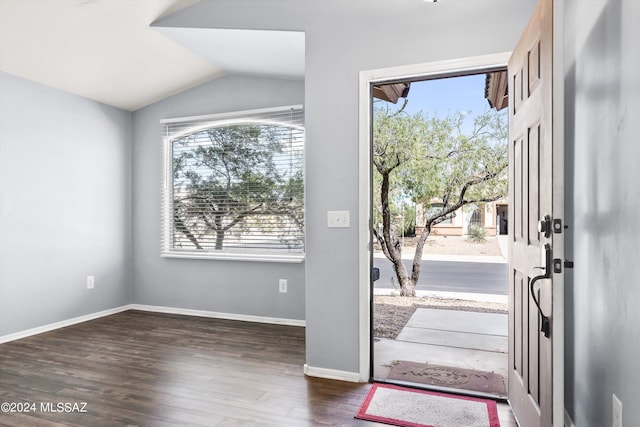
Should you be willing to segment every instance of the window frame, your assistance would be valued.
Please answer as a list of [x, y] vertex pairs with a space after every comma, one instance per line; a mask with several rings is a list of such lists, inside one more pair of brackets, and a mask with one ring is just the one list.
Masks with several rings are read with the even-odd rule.
[[[173, 245], [174, 222], [172, 213], [174, 208], [173, 155], [173, 143], [177, 137], [167, 135], [165, 130], [161, 136], [163, 148], [163, 159], [161, 197], [161, 214], [160, 257], [167, 258], [197, 259], [239, 261], [294, 263], [300, 263], [304, 262], [306, 251], [306, 220], [303, 226], [302, 231], [303, 244], [302, 251], [282, 254], [254, 252], [230, 252], [210, 250], [177, 250]], [[196, 116], [165, 119], [159, 121], [163, 130], [173, 124], [186, 124], [190, 122], [196, 123], [206, 121], [216, 123], [216, 127], [224, 127], [224, 122], [228, 120], [228, 127], [239, 121], [250, 120], [262, 121], [264, 115], [282, 113], [294, 110], [304, 112], [304, 105], [293, 105], [231, 112]], [[306, 219], [306, 188], [305, 175], [306, 153], [306, 132], [303, 124], [303, 153], [302, 170], [303, 198], [302, 214]]]

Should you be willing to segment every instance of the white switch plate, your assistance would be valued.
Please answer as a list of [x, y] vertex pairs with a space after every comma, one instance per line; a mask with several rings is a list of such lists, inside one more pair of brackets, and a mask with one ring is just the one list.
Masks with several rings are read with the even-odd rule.
[[327, 211], [327, 226], [330, 228], [346, 228], [350, 227], [350, 211]]
[[279, 292], [282, 293], [287, 293], [287, 285], [288, 287], [287, 279], [279, 279]]
[[87, 289], [93, 289], [94, 287], [94, 276], [92, 275], [88, 276], [87, 275], [87, 279], [86, 283]]

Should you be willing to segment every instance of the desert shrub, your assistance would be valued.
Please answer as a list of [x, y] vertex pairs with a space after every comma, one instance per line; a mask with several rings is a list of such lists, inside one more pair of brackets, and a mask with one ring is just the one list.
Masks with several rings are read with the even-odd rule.
[[467, 240], [474, 243], [482, 243], [486, 241], [487, 232], [485, 228], [481, 226], [472, 224], [468, 228], [468, 236]]

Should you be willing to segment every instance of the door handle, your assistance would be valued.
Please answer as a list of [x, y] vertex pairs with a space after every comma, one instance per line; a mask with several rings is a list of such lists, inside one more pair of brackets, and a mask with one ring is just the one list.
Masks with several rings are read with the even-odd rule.
[[540, 302], [536, 296], [534, 286], [539, 280], [551, 278], [552, 272], [552, 253], [550, 244], [546, 243], [544, 249], [545, 266], [541, 267], [534, 267], [544, 270], [544, 273], [533, 277], [530, 282], [530, 290], [532, 298], [537, 307], [541, 320], [541, 330], [547, 338], [550, 336], [550, 318], [544, 314], [541, 308]]

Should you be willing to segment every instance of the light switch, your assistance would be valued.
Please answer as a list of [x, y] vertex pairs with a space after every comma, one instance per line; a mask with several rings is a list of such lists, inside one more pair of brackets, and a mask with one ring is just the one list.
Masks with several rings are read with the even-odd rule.
[[350, 215], [349, 211], [328, 211], [327, 216], [327, 223], [329, 228], [346, 228], [350, 227]]

